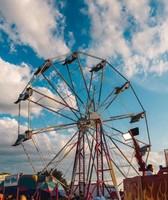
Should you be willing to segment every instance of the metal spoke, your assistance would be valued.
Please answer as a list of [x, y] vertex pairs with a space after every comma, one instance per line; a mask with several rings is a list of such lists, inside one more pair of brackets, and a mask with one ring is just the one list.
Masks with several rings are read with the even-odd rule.
[[101, 111], [101, 114], [107, 110], [110, 105], [111, 105], [118, 96], [118, 93], [108, 104], [104, 109], [105, 110]]
[[102, 88], [103, 82], [104, 72], [104, 68], [103, 68], [101, 76], [101, 80], [100, 84], [99, 95], [98, 101], [97, 110], [99, 110], [100, 102], [102, 95]]
[[63, 130], [71, 128], [75, 128], [76, 127], [76, 123], [73, 123], [69, 124], [63, 124], [55, 126], [51, 126], [38, 129], [36, 129], [32, 130], [32, 134], [37, 134], [47, 132], [59, 130]]
[[[71, 75], [68, 64], [66, 64], [66, 65], [70, 79], [73, 90], [74, 90], [74, 87]], [[81, 117], [82, 115], [80, 109], [80, 108], [77, 97], [76, 98], [76, 94], [75, 97], [79, 111]]]
[[83, 105], [84, 105], [83, 101], [81, 99], [73, 89], [69, 84], [64, 78], [61, 74], [52, 63], [51, 63], [53, 67], [57, 73], [64, 82], [71, 90], [73, 93]]
[[[90, 100], [90, 102], [88, 98], [87, 103], [86, 115], [88, 115], [91, 108], [93, 110], [92, 108], [93, 104], [93, 99]], [[93, 77], [93, 73], [91, 73], [91, 75], [89, 83], [89, 88], [88, 91], [90, 95], [91, 92], [91, 88]]]
[[44, 97], [45, 97], [61, 105], [62, 105], [67, 108], [67, 107], [72, 111], [73, 110], [74, 112], [78, 112], [80, 111], [72, 107], [67, 104], [65, 104], [59, 101], [58, 100], [44, 94], [34, 89], [33, 90], [33, 91], [43, 96]]
[[123, 119], [130, 118], [138, 113], [129, 113], [131, 114], [126, 114], [115, 116], [110, 117], [107, 119], [103, 119], [103, 122], [107, 122], [117, 120]]
[[103, 106], [105, 103], [109, 98], [112, 94], [114, 94], [115, 89], [104, 99], [106, 100], [103, 100], [99, 107], [99, 108], [103, 107]]
[[135, 171], [139, 176], [139, 173], [128, 159], [127, 157], [123, 152], [122, 150], [121, 152], [121, 150], [111, 137], [109, 137], [111, 141], [115, 146], [116, 147], [123, 157], [128, 163]]
[[68, 116], [63, 114], [51, 109], [52, 108], [49, 108], [43, 105], [32, 100], [29, 101], [31, 102], [46, 109], [59, 115], [71, 120], [75, 122], [77, 121], [72, 118], [68, 117]]
[[85, 87], [88, 97], [89, 98], [87, 98], [89, 102], [91, 100], [89, 90], [88, 91], [86, 80], [84, 75], [83, 70], [81, 66], [81, 64], [78, 56], [78, 61], [80, 69], [84, 83]]
[[72, 110], [64, 99], [56, 89], [50, 82], [47, 77], [43, 74], [44, 78], [46, 79], [49, 84], [59, 96], [67, 106], [68, 107], [69, 107], [74, 115], [78, 118], [77, 114]]
[[76, 132], [70, 139], [62, 148], [50, 161], [43, 170], [44, 172], [47, 166], [48, 167], [49, 167], [51, 163], [55, 160], [64, 149], [67, 148], [67, 147], [72, 140], [73, 140], [76, 135], [77, 135], [78, 131], [76, 131]]

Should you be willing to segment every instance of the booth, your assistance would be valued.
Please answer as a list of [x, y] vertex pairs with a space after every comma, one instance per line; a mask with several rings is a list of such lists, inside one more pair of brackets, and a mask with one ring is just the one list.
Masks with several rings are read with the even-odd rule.
[[127, 200], [167, 200], [168, 198], [168, 174], [160, 174], [162, 175], [143, 176], [139, 176], [131, 178], [128, 178], [124, 180], [124, 199]]

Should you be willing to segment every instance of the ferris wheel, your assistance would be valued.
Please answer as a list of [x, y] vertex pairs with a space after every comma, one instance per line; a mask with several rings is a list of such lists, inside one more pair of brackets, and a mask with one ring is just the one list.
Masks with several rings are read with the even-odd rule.
[[[31, 79], [15, 103], [19, 104], [19, 133], [18, 138], [14, 146], [21, 144], [27, 154], [26, 149], [24, 145], [28, 140], [33, 142], [41, 158], [44, 165], [43, 171], [51, 168], [53, 172], [56, 167], [62, 171], [70, 182], [68, 190], [68, 199], [76, 192], [82, 192], [86, 200], [92, 199], [95, 194], [105, 196], [105, 189], [111, 195], [109, 189], [109, 185], [113, 185], [119, 200], [120, 198], [118, 187], [124, 178], [140, 175], [145, 171], [146, 163], [148, 158], [150, 146], [150, 139], [146, 115], [146, 113], [137, 95], [131, 84], [111, 63], [104, 59], [80, 51], [76, 51], [61, 56], [48, 59], [45, 63], [36, 70]], [[59, 135], [66, 139], [60, 142], [60, 146], [55, 148], [54, 156], [46, 163], [40, 152], [40, 144], [37, 145], [37, 136], [42, 134], [50, 134], [50, 140], [54, 139], [54, 135]], [[27, 104], [27, 118], [21, 116], [22, 104]], [[23, 121], [27, 121], [27, 129], [24, 133], [20, 133], [20, 126]], [[34, 170], [35, 169], [29, 156], [28, 157]]]

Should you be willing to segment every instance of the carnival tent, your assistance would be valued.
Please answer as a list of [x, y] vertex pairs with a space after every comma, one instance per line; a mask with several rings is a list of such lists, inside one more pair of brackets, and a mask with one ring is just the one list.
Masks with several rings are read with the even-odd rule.
[[19, 184], [19, 190], [21, 191], [32, 190], [36, 190], [38, 180], [38, 176], [36, 175], [22, 175], [20, 178], [19, 182], [18, 186]]

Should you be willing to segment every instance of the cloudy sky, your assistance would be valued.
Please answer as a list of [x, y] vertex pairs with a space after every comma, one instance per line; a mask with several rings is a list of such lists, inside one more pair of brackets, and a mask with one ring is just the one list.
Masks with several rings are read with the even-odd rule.
[[[165, 165], [164, 160], [164, 149], [168, 148], [168, 108], [167, 104], [168, 100], [168, 90], [167, 86], [168, 68], [168, 37], [166, 36], [168, 31], [168, 5], [166, 0], [143, 0], [139, 1], [127, 0], [81, 0], [77, 1], [59, 0], [56, 1], [52, 0], [26, 0], [22, 1], [18, 0], [0, 0], [0, 97], [0, 167], [0, 171], [4, 172], [17, 173], [21, 171], [31, 172], [30, 167], [24, 154], [22, 147], [15, 148], [10, 146], [15, 142], [18, 132], [18, 107], [14, 103], [32, 76], [32, 74], [46, 59], [65, 54], [72, 51], [79, 50], [109, 60], [133, 85], [147, 113], [150, 134], [152, 145], [152, 152], [150, 156], [150, 162], [154, 164], [157, 169], [160, 164]], [[69, 138], [64, 135], [56, 135], [54, 139], [50, 140], [52, 136], [51, 134], [39, 137], [41, 144], [47, 149], [48, 155], [53, 153], [51, 147], [54, 144], [60, 148]], [[25, 123], [20, 128], [24, 130]], [[38, 111], [33, 111], [38, 115]]]

